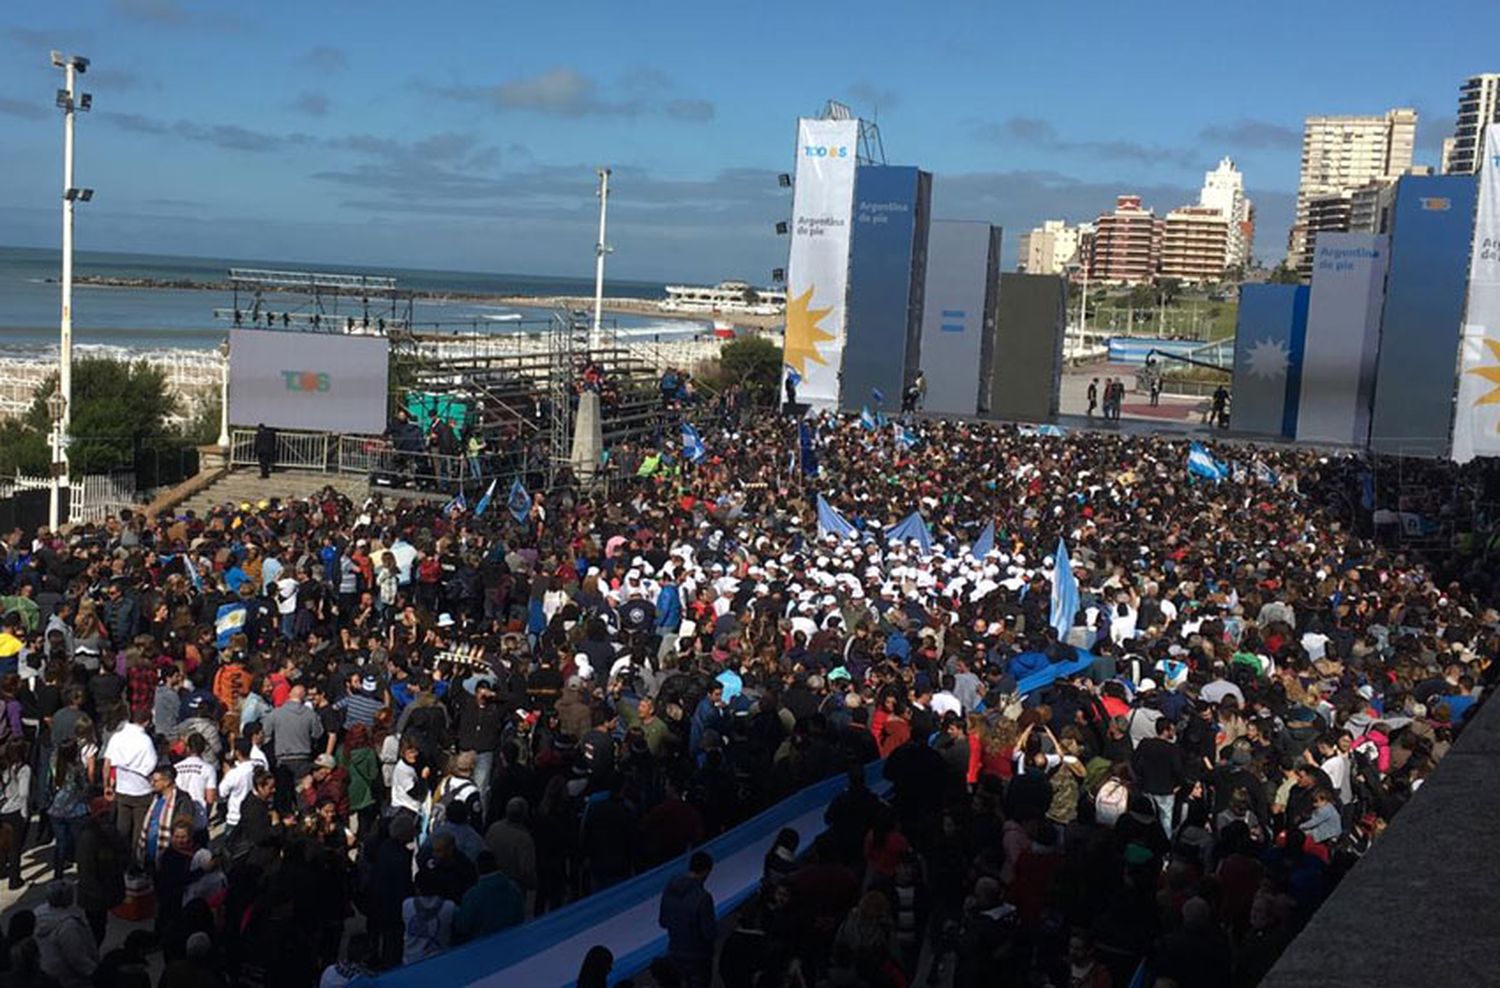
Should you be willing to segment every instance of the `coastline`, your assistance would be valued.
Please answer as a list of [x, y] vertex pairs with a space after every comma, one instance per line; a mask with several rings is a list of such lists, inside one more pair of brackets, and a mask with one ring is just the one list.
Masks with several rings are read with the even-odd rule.
[[[646, 298], [625, 296], [604, 298], [602, 311], [619, 314], [639, 315], [678, 321], [697, 322], [724, 320], [734, 326], [761, 330], [779, 327], [784, 321], [784, 316], [742, 313], [688, 312], [662, 309], [658, 301]], [[404, 294], [414, 299], [443, 302], [447, 301], [513, 305], [534, 308], [559, 308], [592, 311], [594, 299], [590, 296], [537, 296], [414, 290]], [[227, 282], [210, 282], [187, 279], [159, 279], [85, 275], [75, 278], [75, 285], [93, 288], [112, 288], [142, 290], [179, 290], [214, 292], [231, 292], [233, 287]]]

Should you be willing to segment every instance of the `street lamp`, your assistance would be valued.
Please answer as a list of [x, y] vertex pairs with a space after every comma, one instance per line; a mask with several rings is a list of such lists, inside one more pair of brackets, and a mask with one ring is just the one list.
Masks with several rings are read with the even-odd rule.
[[[72, 327], [73, 235], [75, 202], [92, 200], [93, 190], [74, 187], [74, 130], [75, 112], [91, 110], [92, 95], [76, 93], [76, 76], [87, 72], [90, 62], [87, 58], [50, 51], [50, 64], [63, 70], [65, 86], [56, 93], [56, 104], [64, 113], [63, 206], [60, 343], [59, 357], [58, 410], [54, 418], [54, 434], [65, 438], [69, 425], [67, 418], [72, 386]], [[58, 486], [67, 483], [68, 467], [65, 440], [54, 447], [53, 478], [50, 521], [53, 528], [57, 525]]]
[[60, 520], [60, 489], [66, 482], [67, 473], [65, 420], [68, 402], [60, 389], [52, 391], [45, 403], [52, 427], [49, 444], [52, 450], [52, 460], [50, 468], [49, 511], [49, 529], [56, 533]]
[[225, 337], [218, 346], [218, 352], [222, 359], [221, 378], [221, 401], [220, 430], [217, 445], [227, 453], [230, 445], [229, 424], [229, 367], [230, 345], [229, 338]]

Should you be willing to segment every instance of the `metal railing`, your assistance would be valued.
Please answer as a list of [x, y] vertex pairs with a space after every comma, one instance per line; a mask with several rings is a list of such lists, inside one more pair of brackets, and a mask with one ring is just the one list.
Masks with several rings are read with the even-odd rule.
[[[67, 500], [67, 524], [95, 523], [105, 519], [119, 511], [136, 506], [136, 488], [133, 476], [89, 475], [70, 479]], [[50, 490], [53, 482], [50, 477], [24, 475], [17, 472], [12, 478], [0, 478], [0, 499], [6, 499], [21, 491]]]
[[[330, 469], [330, 440], [335, 438], [326, 433], [278, 432], [276, 455], [272, 465], [280, 468], [305, 469], [325, 471]], [[256, 429], [236, 429], [231, 432], [230, 465], [235, 466], [254, 465], [258, 463], [255, 447]]]

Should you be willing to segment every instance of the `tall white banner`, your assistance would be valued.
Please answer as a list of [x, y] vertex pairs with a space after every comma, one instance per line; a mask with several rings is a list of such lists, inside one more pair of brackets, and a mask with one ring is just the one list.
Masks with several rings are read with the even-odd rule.
[[1480, 173], [1477, 212], [1461, 351], [1458, 394], [1454, 422], [1452, 458], [1462, 464], [1477, 456], [1500, 456], [1500, 127], [1490, 126], [1486, 130]]
[[787, 374], [801, 378], [796, 387], [798, 401], [821, 408], [836, 407], [839, 399], [839, 377], [845, 338], [845, 302], [850, 250], [851, 223], [857, 158], [858, 120], [801, 119], [798, 126], [797, 157], [790, 253], [787, 275], [787, 302], [784, 361]]

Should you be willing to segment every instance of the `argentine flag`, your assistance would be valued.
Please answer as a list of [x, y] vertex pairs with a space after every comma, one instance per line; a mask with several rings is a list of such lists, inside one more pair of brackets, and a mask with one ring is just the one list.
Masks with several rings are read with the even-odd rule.
[[477, 503], [475, 509], [474, 514], [476, 518], [481, 518], [487, 510], [492, 500], [497, 484], [497, 478], [491, 480], [491, 482], [486, 491]]
[[1196, 476], [1219, 482], [1225, 479], [1228, 472], [1224, 465], [1213, 457], [1199, 442], [1192, 442], [1189, 448], [1186, 467], [1189, 477]]
[[854, 526], [845, 519], [837, 510], [832, 507], [823, 495], [818, 494], [816, 504], [818, 527], [820, 538], [832, 534], [841, 539], [848, 540], [858, 540], [858, 533]]
[[220, 606], [215, 614], [216, 646], [221, 649], [228, 647], [231, 637], [244, 631], [248, 614], [247, 605], [242, 602], [232, 602]]
[[915, 434], [898, 423], [895, 427], [897, 441], [903, 445], [906, 449], [913, 449], [918, 445], [919, 439]]
[[864, 406], [861, 411], [859, 420], [862, 428], [868, 431], [873, 431], [877, 428], [876, 421], [868, 406]]
[[507, 507], [518, 524], [524, 524], [529, 516], [531, 507], [531, 497], [517, 476], [513, 481], [507, 500]]
[[1264, 463], [1257, 461], [1254, 466], [1257, 481], [1268, 486], [1276, 486], [1279, 482], [1279, 478], [1277, 474]]
[[682, 454], [688, 461], [696, 464], [702, 461], [706, 456], [706, 447], [694, 426], [688, 423], [683, 423], [681, 428], [682, 444]]
[[1050, 623], [1060, 639], [1064, 638], [1072, 626], [1079, 607], [1079, 589], [1077, 580], [1072, 571], [1065, 541], [1060, 537], [1056, 552], [1051, 594]]
[[443, 515], [450, 515], [454, 510], [463, 511], [467, 510], [467, 504], [462, 491], [460, 491], [443, 507]]

